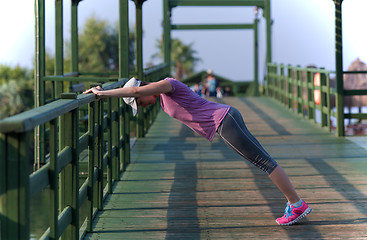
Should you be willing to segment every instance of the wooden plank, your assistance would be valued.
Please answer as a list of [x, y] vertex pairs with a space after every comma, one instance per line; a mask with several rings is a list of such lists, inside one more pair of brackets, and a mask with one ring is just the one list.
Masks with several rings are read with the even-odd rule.
[[265, 148], [287, 172], [301, 197], [307, 201], [313, 210], [306, 220], [294, 226], [279, 227], [274, 220], [283, 214], [286, 199], [271, 182], [267, 175], [233, 152], [217, 135], [211, 144], [177, 121], [170, 118], [165, 113], [160, 113], [145, 138], [137, 140], [131, 152], [132, 161], [108, 198], [103, 210], [96, 217], [93, 223], [93, 232], [86, 235], [85, 239], [282, 239], [304, 238], [309, 239], [359, 239], [367, 237], [367, 172], [366, 149], [344, 138], [338, 138], [312, 123], [290, 112], [280, 104], [267, 98], [223, 98], [224, 103], [234, 106], [242, 113], [247, 126]]

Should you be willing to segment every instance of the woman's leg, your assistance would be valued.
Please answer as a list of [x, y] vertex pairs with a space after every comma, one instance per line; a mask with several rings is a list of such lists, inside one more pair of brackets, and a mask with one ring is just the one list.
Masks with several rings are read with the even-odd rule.
[[269, 176], [269, 177], [272, 181], [279, 189], [285, 196], [290, 204], [293, 204], [299, 201], [300, 199], [295, 190], [287, 175], [283, 169], [278, 165]]
[[232, 106], [218, 129], [219, 134], [228, 145], [243, 157], [268, 174], [270, 178], [273, 182], [285, 196], [290, 203], [295, 203], [300, 200], [292, 184], [284, 171], [270, 156], [256, 139], [248, 130], [244, 122], [240, 113], [234, 108]]

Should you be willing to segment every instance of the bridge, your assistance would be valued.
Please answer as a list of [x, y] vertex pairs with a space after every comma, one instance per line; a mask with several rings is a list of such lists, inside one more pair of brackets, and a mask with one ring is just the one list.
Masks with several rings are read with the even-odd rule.
[[[229, 84], [234, 90], [234, 96], [212, 99], [236, 107], [242, 114], [248, 127], [279, 164], [285, 169], [301, 196], [314, 210], [307, 220], [290, 227], [280, 227], [273, 221], [283, 213], [285, 200], [266, 175], [238, 156], [217, 137], [210, 143], [195, 134], [185, 126], [163, 113], [157, 105], [140, 111], [137, 117], [133, 117], [121, 98], [96, 101], [94, 94], [79, 94], [83, 87], [99, 84], [107, 90], [122, 87], [129, 78], [127, 41], [128, 31], [128, 0], [119, 0], [120, 21], [119, 30], [119, 73], [83, 73], [78, 71], [78, 37], [77, 24], [78, 0], [72, 1], [72, 73], [63, 73], [62, 0], [55, 0], [56, 63], [54, 76], [45, 76], [45, 23], [44, 0], [36, 0], [36, 24], [38, 31], [36, 38], [36, 86], [37, 106], [31, 110], [0, 121], [0, 239], [189, 239], [306, 238], [311, 239], [366, 238], [367, 208], [366, 139], [360, 137], [362, 143], [344, 136], [344, 119], [351, 118], [365, 119], [367, 114], [344, 114], [343, 96], [366, 95], [366, 90], [343, 90], [343, 75], [363, 72], [342, 72], [341, 1], [335, 1], [336, 35], [336, 70], [314, 69], [278, 64], [271, 62], [270, 0], [235, 0], [231, 1], [201, 0], [164, 0], [164, 43], [165, 55], [163, 64], [147, 69], [142, 68], [142, 25], [141, 17], [143, 1], [136, 0], [137, 31], [137, 77], [146, 81], [155, 81], [170, 75], [170, 32], [174, 30], [197, 29], [241, 29], [257, 31], [256, 23], [223, 25], [174, 25], [170, 24], [171, 8], [183, 6], [255, 6], [263, 9], [267, 25], [267, 73], [265, 86], [260, 86], [256, 74], [252, 83], [237, 83], [222, 79], [223, 84]], [[45, 82], [52, 82], [53, 94], [50, 99], [46, 99]], [[202, 81], [203, 72], [183, 80], [187, 83]], [[336, 85], [331, 87], [331, 74], [336, 74]], [[40, 228], [35, 227], [42, 217], [46, 219]], [[320, 94], [320, 102], [315, 102], [315, 94]], [[314, 83], [315, 75], [320, 79], [319, 84]], [[70, 91], [64, 92], [66, 86], [70, 86]], [[258, 61], [255, 53], [254, 62]]]

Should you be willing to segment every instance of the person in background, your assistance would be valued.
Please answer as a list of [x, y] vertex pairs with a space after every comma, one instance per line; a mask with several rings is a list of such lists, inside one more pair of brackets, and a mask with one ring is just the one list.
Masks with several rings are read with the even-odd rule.
[[195, 83], [193, 87], [192, 86], [192, 91], [193, 91], [200, 96], [201, 96], [202, 92], [202, 86], [198, 84], [200, 83]]
[[207, 90], [206, 95], [208, 97], [216, 97], [217, 95], [217, 89], [218, 85], [217, 80], [213, 74], [212, 70], [210, 68], [207, 72], [206, 82], [206, 86]]

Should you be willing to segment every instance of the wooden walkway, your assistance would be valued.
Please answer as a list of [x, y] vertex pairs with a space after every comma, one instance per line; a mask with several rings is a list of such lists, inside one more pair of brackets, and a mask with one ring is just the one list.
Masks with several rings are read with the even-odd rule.
[[269, 152], [287, 172], [301, 197], [307, 201], [313, 210], [307, 219], [296, 225], [287, 227], [277, 226], [275, 219], [283, 214], [286, 200], [264, 173], [251, 165], [236, 154], [217, 136], [211, 143], [195, 134], [185, 126], [161, 112], [146, 138], [137, 141], [132, 150], [132, 162], [108, 198], [103, 211], [99, 213], [94, 222], [94, 232], [87, 235], [84, 239], [191, 239], [336, 239], [360, 239], [367, 238], [367, 150], [345, 138], [338, 138], [290, 112], [272, 100], [265, 98], [223, 98], [224, 102], [237, 108], [243, 115], [247, 126]]

